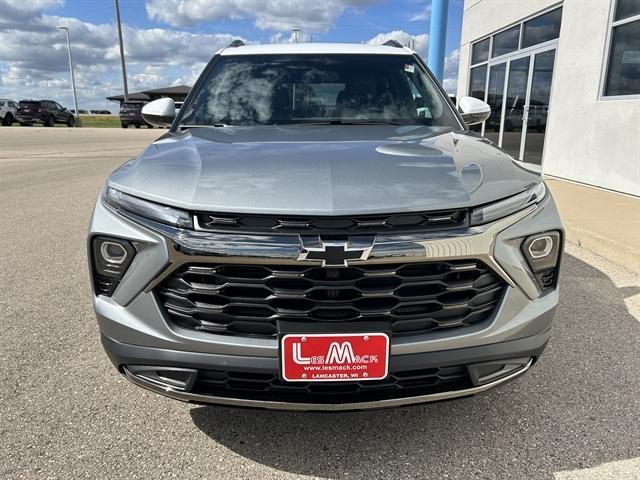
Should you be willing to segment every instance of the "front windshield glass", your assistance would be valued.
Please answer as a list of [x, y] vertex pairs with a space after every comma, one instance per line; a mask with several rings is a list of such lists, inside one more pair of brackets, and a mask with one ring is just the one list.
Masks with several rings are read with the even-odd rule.
[[180, 126], [239, 125], [261, 125], [311, 123], [386, 123], [408, 125], [421, 125], [459, 128], [460, 124], [440, 92], [411, 55], [265, 55], [245, 56], [240, 55], [219, 57], [193, 99], [182, 110]]

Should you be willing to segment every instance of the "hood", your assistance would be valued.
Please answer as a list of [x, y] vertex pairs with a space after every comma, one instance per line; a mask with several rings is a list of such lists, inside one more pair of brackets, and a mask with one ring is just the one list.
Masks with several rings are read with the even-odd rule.
[[296, 125], [244, 127], [192, 128], [181, 133], [168, 133], [153, 143], [137, 158], [126, 163], [110, 176], [109, 185], [126, 193], [184, 209], [236, 213], [272, 213], [328, 215], [382, 213], [435, 210], [466, 207], [487, 203], [522, 191], [540, 179], [540, 173], [517, 162], [488, 141], [469, 132], [411, 126], [361, 125]]

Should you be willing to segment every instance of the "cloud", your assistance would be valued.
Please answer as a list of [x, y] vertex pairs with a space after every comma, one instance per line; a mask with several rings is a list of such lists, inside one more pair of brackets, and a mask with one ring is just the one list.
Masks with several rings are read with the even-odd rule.
[[412, 22], [421, 21], [425, 21], [429, 19], [430, 18], [431, 8], [431, 3], [429, 3], [419, 12], [410, 17], [410, 21]]
[[286, 31], [295, 26], [300, 27], [309, 32], [325, 32], [332, 26], [335, 20], [350, 8], [357, 9], [376, 2], [378, 0], [322, 0], [318, 1], [304, 0], [220, 0], [213, 2], [206, 0], [148, 0], [146, 4], [146, 12], [150, 18], [175, 27], [184, 27], [196, 25], [207, 21], [224, 20], [252, 20], [257, 28], [280, 31]]
[[[412, 35], [400, 30], [385, 33], [381, 33], [366, 42], [370, 44], [382, 44], [387, 41], [393, 39], [404, 45], [408, 45], [413, 40], [417, 52], [426, 62], [428, 59], [428, 52], [429, 38], [428, 34]], [[457, 88], [458, 69], [460, 52], [458, 48], [448, 54], [445, 58], [443, 76], [443, 86], [447, 92], [452, 94], [456, 92]]]
[[[293, 32], [287, 33], [279, 32], [274, 34], [269, 37], [269, 43], [281, 44], [284, 43], [294, 43], [294, 36]], [[298, 43], [308, 43], [313, 41], [313, 35], [300, 31], [298, 34]]]
[[[47, 98], [56, 99], [68, 106], [71, 102], [66, 37], [57, 27], [61, 25], [69, 26], [80, 108], [101, 106], [115, 108], [114, 104], [106, 101], [106, 97], [121, 92], [119, 53], [115, 28], [110, 24], [96, 24], [69, 18], [43, 14], [43, 9], [60, 4], [54, 0], [38, 0], [19, 3], [0, 0], [2, 15], [0, 19], [0, 87], [3, 96], [17, 98]], [[135, 28], [124, 25], [123, 32], [130, 90], [153, 88], [183, 83], [192, 84], [216, 50], [227, 45], [239, 36], [230, 34], [199, 34], [158, 28], [150, 29]]]
[[443, 77], [443, 86], [448, 94], [455, 94], [457, 91], [459, 62], [460, 56], [460, 49], [455, 49], [448, 54], [445, 58]]
[[428, 49], [429, 39], [429, 34], [412, 35], [406, 32], [399, 30], [383, 33], [381, 33], [367, 41], [368, 44], [382, 44], [389, 40], [395, 40], [404, 45], [410, 46], [413, 42], [415, 51], [424, 58], [426, 58]]
[[35, 16], [40, 15], [44, 9], [62, 6], [64, 4], [64, 0], [0, 0], [0, 11], [2, 14], [0, 17], [0, 30], [19, 27], [22, 22], [30, 20]]

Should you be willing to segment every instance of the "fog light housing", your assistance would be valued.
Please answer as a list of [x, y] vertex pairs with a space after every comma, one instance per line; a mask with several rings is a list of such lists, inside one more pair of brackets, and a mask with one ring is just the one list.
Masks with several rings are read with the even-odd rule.
[[121, 264], [127, 259], [128, 253], [124, 246], [120, 243], [115, 242], [111, 241], [102, 241], [100, 248], [100, 253], [102, 260], [111, 265], [116, 264]]
[[555, 287], [557, 283], [557, 269], [559, 261], [562, 244], [561, 235], [559, 231], [552, 231], [532, 235], [526, 238], [522, 244], [522, 252], [535, 276], [538, 283], [543, 291], [551, 289]]
[[136, 250], [133, 244], [127, 240], [112, 237], [100, 236], [92, 237], [91, 245], [92, 267], [92, 272], [94, 284], [94, 292], [99, 295], [111, 296], [117, 287], [130, 265], [136, 253]]

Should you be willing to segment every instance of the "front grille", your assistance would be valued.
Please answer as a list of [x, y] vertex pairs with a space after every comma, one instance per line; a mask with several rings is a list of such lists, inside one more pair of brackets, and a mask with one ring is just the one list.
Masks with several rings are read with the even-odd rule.
[[308, 322], [350, 322], [354, 324], [374, 320], [388, 323], [388, 330], [394, 335], [417, 334], [478, 324], [490, 318], [500, 299], [506, 284], [488, 267], [477, 259], [399, 264], [368, 264], [356, 267], [327, 268], [299, 265], [273, 265], [253, 266], [230, 264], [189, 264], [173, 273], [156, 290], [170, 318], [180, 326], [224, 334], [271, 337], [277, 335], [277, 320]]
[[445, 367], [393, 372], [384, 380], [360, 382], [329, 382], [315, 383], [299, 382], [284, 382], [275, 374], [205, 370], [199, 371], [197, 378], [190, 392], [203, 395], [270, 401], [298, 403], [345, 403], [375, 401], [393, 398], [417, 396], [464, 389], [472, 387], [466, 366], [450, 366]]
[[299, 233], [346, 234], [377, 233], [391, 232], [396, 233], [415, 231], [429, 231], [446, 228], [468, 227], [468, 211], [464, 209], [453, 209], [445, 211], [405, 213], [378, 215], [339, 216], [303, 216], [211, 213], [196, 213], [198, 224], [201, 228], [214, 231], [219, 231], [251, 233]]

